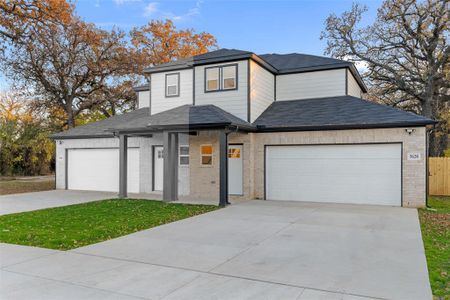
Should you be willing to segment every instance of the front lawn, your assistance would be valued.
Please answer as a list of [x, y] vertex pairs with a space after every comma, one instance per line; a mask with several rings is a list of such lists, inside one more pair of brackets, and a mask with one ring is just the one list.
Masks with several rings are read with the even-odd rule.
[[63, 250], [67, 250], [103, 241], [153, 227], [211, 211], [219, 208], [211, 205], [199, 205], [167, 203], [151, 200], [115, 199], [87, 203], [0, 216], [0, 242]]
[[423, 238], [426, 254], [430, 281], [433, 293], [439, 299], [450, 299], [450, 279], [449, 275], [450, 265], [450, 197], [445, 197], [429, 196], [429, 205], [432, 209], [420, 209], [419, 213]]

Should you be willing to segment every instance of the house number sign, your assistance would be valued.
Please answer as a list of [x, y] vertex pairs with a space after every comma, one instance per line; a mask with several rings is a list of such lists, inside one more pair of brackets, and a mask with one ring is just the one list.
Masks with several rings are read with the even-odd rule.
[[421, 157], [420, 153], [408, 153], [407, 156], [407, 160], [421, 160]]

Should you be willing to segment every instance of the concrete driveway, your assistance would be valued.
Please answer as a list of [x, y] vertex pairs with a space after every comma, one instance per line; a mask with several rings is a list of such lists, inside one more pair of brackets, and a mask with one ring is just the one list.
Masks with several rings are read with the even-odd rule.
[[341, 299], [352, 300], [375, 299], [432, 299], [417, 213], [414, 209], [384, 207], [261, 201], [250, 201], [209, 213], [93, 245], [64, 252], [9, 245], [2, 245], [1, 299], [30, 299], [223, 299]]
[[111, 198], [117, 197], [117, 193], [105, 192], [84, 191], [62, 190], [52, 190], [48, 191], [44, 191], [27, 193], [4, 195], [0, 196], [0, 215], [14, 213], [29, 211], [53, 207], [63, 206]]

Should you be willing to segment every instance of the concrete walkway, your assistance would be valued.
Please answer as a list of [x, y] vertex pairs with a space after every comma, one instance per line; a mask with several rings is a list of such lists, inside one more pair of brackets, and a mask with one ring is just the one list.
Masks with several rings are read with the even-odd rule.
[[417, 211], [413, 209], [382, 207], [262, 201], [250, 201], [202, 215], [168, 224], [112, 240], [65, 252], [10, 245], [1, 245], [2, 261], [0, 298], [5, 299], [230, 299], [340, 299], [353, 300], [376, 299], [432, 299], [418, 219]]
[[82, 203], [117, 197], [117, 193], [105, 192], [78, 191], [64, 190], [49, 190], [51, 191], [46, 191], [27, 193], [4, 195], [0, 196], [0, 215], [36, 210], [52, 207], [56, 207]]

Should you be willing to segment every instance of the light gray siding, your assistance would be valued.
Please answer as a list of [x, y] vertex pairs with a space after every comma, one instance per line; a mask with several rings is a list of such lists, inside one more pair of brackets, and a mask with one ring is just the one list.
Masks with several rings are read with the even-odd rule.
[[253, 61], [251, 59], [250, 64], [250, 78], [251, 82], [250, 87], [251, 87], [250, 96], [250, 106], [251, 122], [255, 121], [267, 108], [274, 100], [274, 75]]
[[[193, 69], [182, 70], [169, 72], [159, 73], [155, 73], [151, 75], [151, 114], [154, 114], [177, 107], [182, 105], [189, 104], [193, 104]], [[174, 73], [180, 73], [180, 85], [179, 96], [175, 97], [165, 97], [165, 82], [166, 74], [171, 74]]]
[[137, 91], [138, 103], [138, 108], [140, 108], [149, 107], [150, 103], [150, 91], [139, 91], [138, 93]]
[[[229, 63], [214, 64], [205, 66], [195, 66], [195, 93], [196, 97], [195, 101], [195, 105], [213, 104], [234, 115], [246, 121], [248, 112], [247, 108], [248, 102], [248, 87], [247, 83], [248, 79], [248, 60], [243, 61], [240, 61]], [[238, 63], [238, 88], [235, 90], [210, 92], [205, 93], [205, 84], [204, 79], [205, 71], [205, 67], [220, 66], [234, 63]]]
[[293, 100], [325, 97], [345, 95], [345, 75], [346, 69], [337, 69], [335, 70], [318, 71], [283, 75], [278, 75], [276, 79], [276, 97], [277, 101], [288, 100]]
[[[66, 189], [66, 149], [100, 148], [119, 148], [119, 138], [94, 138], [90, 139], [78, 139], [56, 140], [56, 189]], [[128, 143], [128, 148], [139, 148], [139, 173], [140, 193], [153, 193], [152, 181], [153, 171], [152, 165], [153, 161], [152, 145], [163, 145], [162, 134], [155, 134], [152, 138], [136, 137], [129, 138]], [[185, 195], [189, 194], [189, 166], [179, 168], [179, 191], [180, 195]], [[188, 139], [187, 135], [180, 135], [180, 144], [188, 144]]]
[[346, 73], [347, 71], [348, 81], [348, 95], [360, 98], [362, 98], [362, 91], [356, 80], [351, 72], [347, 68]]

